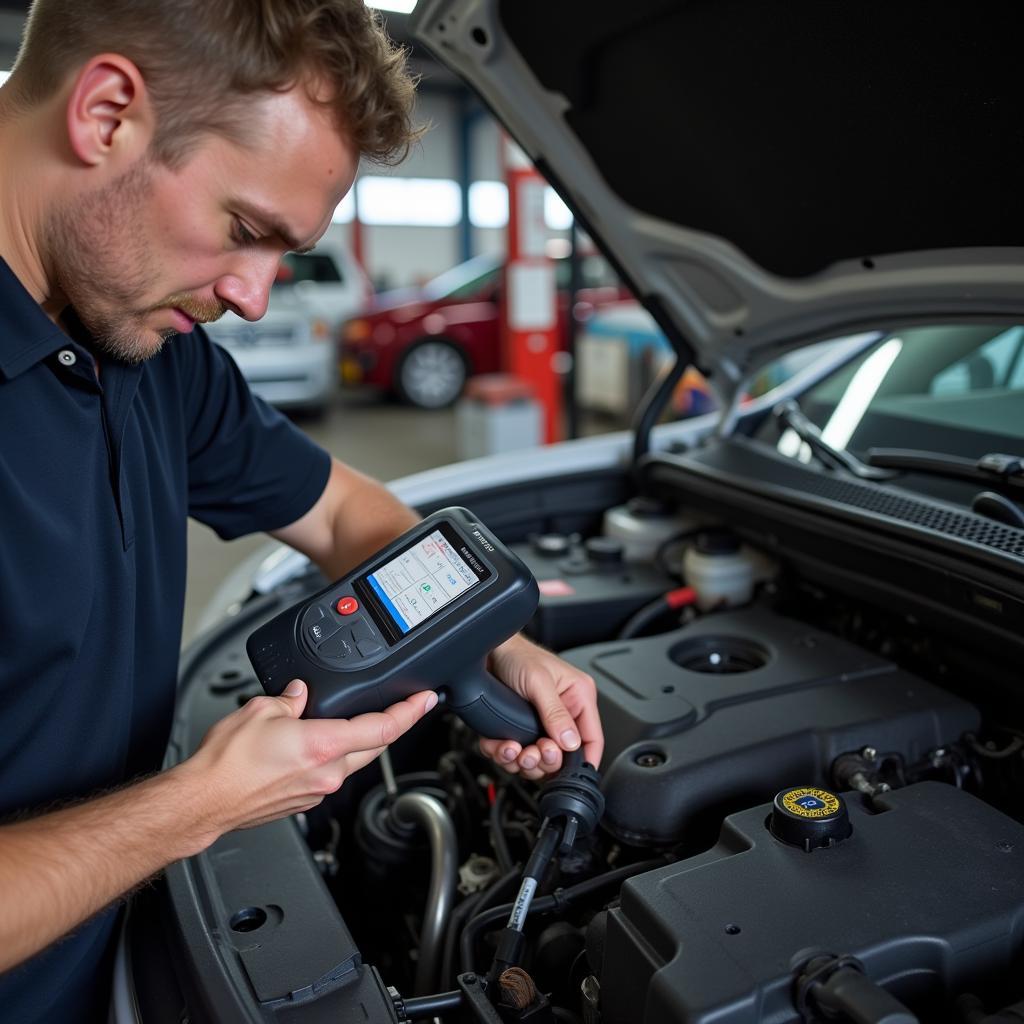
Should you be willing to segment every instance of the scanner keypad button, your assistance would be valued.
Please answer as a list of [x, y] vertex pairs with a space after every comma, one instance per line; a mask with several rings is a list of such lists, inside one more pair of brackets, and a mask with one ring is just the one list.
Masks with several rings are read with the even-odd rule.
[[322, 657], [337, 659], [345, 659], [352, 655], [355, 651], [350, 630], [343, 630], [334, 634], [330, 639], [319, 647], [318, 652]]
[[306, 635], [315, 646], [319, 647], [340, 629], [340, 624], [333, 617], [329, 615], [307, 625], [306, 630]]
[[353, 637], [357, 643], [361, 641], [375, 639], [373, 630], [364, 618], [361, 617], [352, 621], [351, 626]]
[[383, 650], [383, 645], [371, 637], [366, 639], [357, 639], [356, 644], [359, 653], [364, 657], [368, 657]]

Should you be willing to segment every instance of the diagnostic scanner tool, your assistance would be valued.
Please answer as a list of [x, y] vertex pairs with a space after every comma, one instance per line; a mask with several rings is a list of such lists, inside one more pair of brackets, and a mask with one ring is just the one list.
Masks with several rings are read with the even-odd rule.
[[304, 680], [310, 689], [305, 715], [320, 718], [345, 718], [382, 709], [420, 690], [434, 689], [467, 724], [485, 737], [516, 740], [525, 746], [544, 732], [533, 707], [483, 668], [487, 653], [521, 629], [538, 606], [538, 587], [529, 569], [465, 508], [450, 508], [436, 511], [341, 580], [271, 619], [248, 638], [247, 653], [266, 692], [277, 696], [294, 677]]

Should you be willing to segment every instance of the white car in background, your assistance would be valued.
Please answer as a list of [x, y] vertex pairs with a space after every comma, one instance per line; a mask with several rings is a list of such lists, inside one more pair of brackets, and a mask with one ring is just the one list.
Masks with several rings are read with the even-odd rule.
[[323, 242], [312, 252], [304, 254], [286, 253], [272, 289], [267, 313], [255, 323], [230, 313], [205, 327], [210, 337], [228, 351], [237, 362], [253, 392], [277, 407], [301, 410], [316, 415], [324, 412], [335, 394], [337, 383], [336, 354], [333, 339], [341, 322], [363, 311], [373, 291], [362, 268], [344, 246]]

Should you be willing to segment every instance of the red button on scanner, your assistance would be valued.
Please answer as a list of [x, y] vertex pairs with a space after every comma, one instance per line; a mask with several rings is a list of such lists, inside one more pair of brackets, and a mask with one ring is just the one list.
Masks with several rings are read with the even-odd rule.
[[336, 610], [340, 615], [345, 616], [353, 614], [359, 610], [359, 602], [353, 597], [342, 597], [336, 604]]

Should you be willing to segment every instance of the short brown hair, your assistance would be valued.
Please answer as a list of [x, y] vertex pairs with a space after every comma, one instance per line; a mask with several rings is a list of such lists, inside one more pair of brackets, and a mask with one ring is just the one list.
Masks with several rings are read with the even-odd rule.
[[339, 129], [361, 156], [378, 163], [399, 163], [421, 131], [411, 124], [415, 84], [408, 71], [406, 53], [387, 38], [378, 15], [360, 0], [33, 0], [16, 64], [8, 85], [18, 105], [34, 105], [53, 96], [71, 73], [97, 53], [116, 52], [136, 63], [148, 86], [158, 123], [152, 153], [165, 164], [178, 164], [204, 132], [245, 140], [245, 101], [255, 93], [285, 90], [299, 83], [327, 83]]

